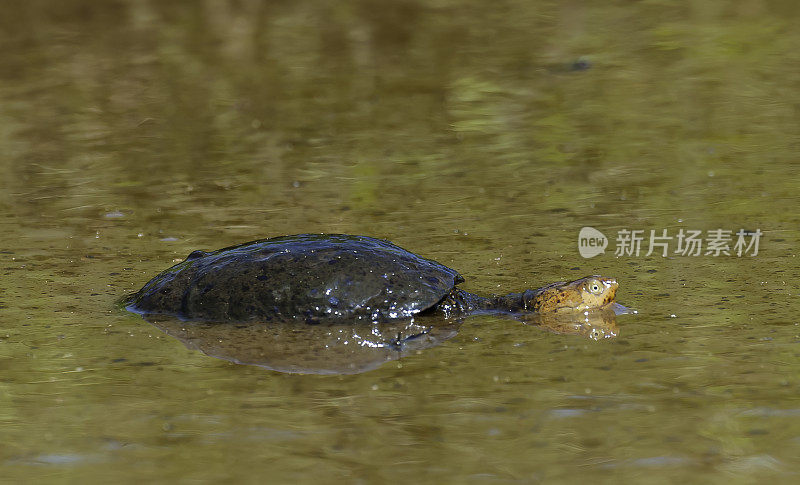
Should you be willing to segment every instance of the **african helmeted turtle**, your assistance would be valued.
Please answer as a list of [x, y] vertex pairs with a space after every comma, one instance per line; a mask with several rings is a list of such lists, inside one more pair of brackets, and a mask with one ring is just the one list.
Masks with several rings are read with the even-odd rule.
[[409, 318], [424, 312], [443, 312], [446, 317], [458, 317], [476, 313], [526, 313], [543, 314], [586, 311], [608, 307], [613, 303], [618, 285], [615, 279], [592, 275], [570, 282], [558, 282], [540, 288], [502, 296], [482, 297], [459, 289], [456, 285], [465, 280], [457, 271], [403, 249], [387, 241], [364, 236], [303, 234], [259, 240], [210, 252], [194, 251], [186, 259], [156, 276], [126, 302], [129, 310], [144, 314], [169, 314], [185, 319], [211, 321], [296, 321], [308, 323], [382, 322]]

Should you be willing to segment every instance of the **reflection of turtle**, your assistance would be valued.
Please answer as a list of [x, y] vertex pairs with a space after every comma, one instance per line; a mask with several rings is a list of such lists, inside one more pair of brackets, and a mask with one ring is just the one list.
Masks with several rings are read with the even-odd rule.
[[179, 340], [189, 349], [201, 351], [207, 355], [240, 364], [253, 365], [280, 372], [310, 374], [354, 374], [369, 371], [386, 363], [440, 344], [458, 334], [460, 322], [431, 316], [380, 323], [358, 325], [342, 324], [298, 325], [292, 322], [273, 322], [267, 326], [258, 321], [221, 324], [210, 322], [187, 322], [170, 315], [148, 315], [147, 320], [165, 333]]
[[[147, 320], [161, 330], [184, 343], [187, 348], [201, 351], [210, 356], [241, 364], [253, 365], [280, 372], [310, 374], [356, 374], [374, 369], [387, 362], [399, 359], [438, 345], [457, 335], [462, 321], [443, 318], [442, 314], [431, 313], [417, 318], [359, 325], [340, 323], [313, 325], [298, 325], [293, 322], [276, 322], [266, 325], [258, 321], [233, 323], [222, 325], [211, 322], [187, 322], [170, 315], [148, 315]], [[597, 311], [576, 314], [535, 314], [518, 316], [524, 325], [533, 325], [556, 333], [577, 334], [596, 340], [615, 337], [618, 333], [614, 308], [605, 308]]]
[[612, 305], [618, 285], [614, 279], [593, 276], [566, 283], [555, 283], [539, 289], [488, 298], [474, 295], [456, 287], [463, 279], [457, 271], [409, 252], [389, 242], [363, 236], [335, 235], [296, 235], [256, 241], [211, 252], [195, 251], [184, 261], [156, 276], [128, 301], [128, 310], [145, 314], [170, 314], [181, 318], [211, 321], [297, 321], [309, 323], [349, 323], [358, 321], [385, 322], [437, 311], [450, 318], [476, 313], [550, 314], [592, 310]]

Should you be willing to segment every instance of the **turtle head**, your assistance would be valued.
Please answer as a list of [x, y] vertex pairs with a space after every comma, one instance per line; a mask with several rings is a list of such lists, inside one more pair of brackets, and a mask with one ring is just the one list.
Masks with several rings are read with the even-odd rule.
[[574, 281], [556, 283], [537, 290], [528, 290], [523, 295], [523, 301], [526, 310], [541, 313], [547, 313], [573, 311], [586, 311], [603, 308], [614, 301], [618, 286], [617, 279], [599, 276], [589, 276]]

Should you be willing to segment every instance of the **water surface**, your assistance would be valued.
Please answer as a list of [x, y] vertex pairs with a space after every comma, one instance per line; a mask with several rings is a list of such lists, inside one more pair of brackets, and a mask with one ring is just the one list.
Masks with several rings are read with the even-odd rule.
[[[615, 2], [589, 7], [573, 2], [288, 2], [69, 2], [8, 6], [0, 19], [0, 252], [3, 273], [0, 282], [0, 468], [9, 481], [100, 482], [135, 476], [135, 481], [299, 481], [478, 483], [534, 482], [750, 483], [756, 480], [794, 481], [800, 466], [800, 329], [798, 325], [798, 149], [800, 145], [797, 13], [793, 2]], [[309, 232], [355, 233], [380, 237], [455, 268], [467, 278], [464, 288], [479, 293], [514, 291], [591, 274], [614, 275], [621, 283], [618, 300], [640, 312], [619, 318], [619, 337], [596, 342], [488, 316], [468, 319], [453, 339], [366, 373], [346, 376], [289, 375], [214, 359], [187, 347], [117, 305], [119, 299], [195, 249], [214, 249], [258, 238]], [[764, 233], [757, 256], [613, 256], [614, 237], [622, 229], [760, 230]], [[582, 226], [594, 226], [612, 239], [607, 253], [587, 260], [577, 252], [577, 235]]]

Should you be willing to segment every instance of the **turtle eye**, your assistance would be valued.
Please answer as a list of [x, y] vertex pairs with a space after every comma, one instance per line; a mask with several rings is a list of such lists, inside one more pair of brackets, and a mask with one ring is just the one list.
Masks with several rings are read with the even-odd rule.
[[602, 293], [603, 288], [599, 281], [595, 280], [592, 280], [589, 286], [589, 291], [593, 294], [598, 295]]

